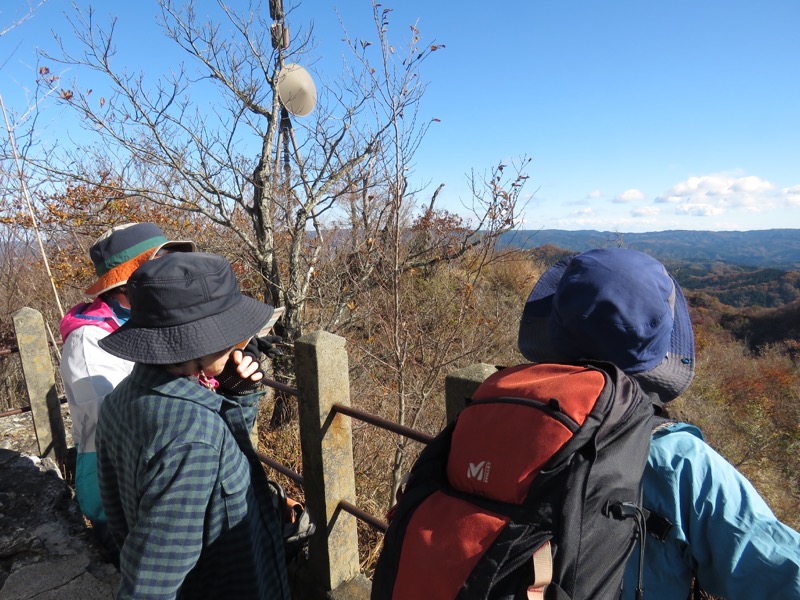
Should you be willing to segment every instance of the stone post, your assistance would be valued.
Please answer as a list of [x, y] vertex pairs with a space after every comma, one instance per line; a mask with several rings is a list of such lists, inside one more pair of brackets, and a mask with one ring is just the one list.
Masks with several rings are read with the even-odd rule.
[[318, 330], [295, 341], [295, 363], [299, 401], [299, 416], [306, 504], [317, 525], [317, 531], [310, 544], [310, 565], [316, 580], [322, 582], [326, 590], [333, 590], [359, 573], [357, 519], [337, 506], [342, 499], [355, 504], [351, 419], [344, 415], [330, 413], [333, 404], [350, 405], [350, 394], [348, 360], [344, 338]]
[[14, 312], [12, 316], [23, 372], [40, 456], [54, 458], [62, 466], [66, 458], [66, 440], [60, 405], [55, 386], [55, 378], [43, 318], [39, 312], [26, 306]]
[[447, 375], [445, 379], [446, 418], [448, 423], [452, 422], [465, 406], [467, 401], [472, 395], [475, 390], [486, 378], [497, 371], [495, 366], [483, 363], [477, 363], [455, 371]]

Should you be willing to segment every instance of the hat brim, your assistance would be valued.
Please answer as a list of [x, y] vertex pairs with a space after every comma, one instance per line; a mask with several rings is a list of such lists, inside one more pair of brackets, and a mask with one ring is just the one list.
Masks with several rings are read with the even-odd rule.
[[[687, 303], [678, 282], [670, 274], [675, 290], [675, 301], [672, 330], [668, 352], [662, 362], [649, 370], [632, 374], [645, 392], [657, 394], [663, 402], [673, 400], [686, 390], [694, 378], [695, 371], [694, 348], [694, 337]], [[551, 336], [550, 320], [553, 316], [553, 299], [561, 279], [572, 257], [566, 257], [545, 272], [534, 287], [526, 303], [520, 323], [518, 342], [519, 350], [525, 358], [533, 362], [573, 362], [558, 351]]]
[[97, 296], [119, 286], [126, 284], [129, 278], [137, 268], [152, 258], [163, 248], [169, 248], [175, 251], [186, 252], [196, 252], [196, 244], [191, 241], [179, 240], [177, 241], [169, 241], [149, 249], [133, 258], [111, 269], [97, 279], [94, 284], [85, 290], [85, 294], [92, 296]]
[[195, 359], [224, 350], [252, 337], [268, 322], [274, 311], [274, 307], [242, 295], [235, 304], [221, 313], [184, 324], [166, 327], [143, 327], [135, 325], [130, 321], [100, 341], [100, 346], [109, 353], [132, 362], [151, 364], [176, 364]]

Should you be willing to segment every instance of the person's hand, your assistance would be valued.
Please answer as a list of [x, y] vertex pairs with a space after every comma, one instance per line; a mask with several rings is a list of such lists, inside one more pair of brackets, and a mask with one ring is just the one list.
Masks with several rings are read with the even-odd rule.
[[261, 368], [258, 357], [239, 349], [235, 349], [231, 355], [231, 359], [235, 365], [235, 370], [242, 379], [249, 379], [253, 381], [259, 381], [264, 378], [264, 373]]
[[260, 388], [261, 382], [265, 375], [256, 356], [248, 349], [250, 342], [244, 350], [234, 349], [223, 370], [217, 377], [219, 384], [218, 392], [229, 395], [246, 395], [256, 392]]

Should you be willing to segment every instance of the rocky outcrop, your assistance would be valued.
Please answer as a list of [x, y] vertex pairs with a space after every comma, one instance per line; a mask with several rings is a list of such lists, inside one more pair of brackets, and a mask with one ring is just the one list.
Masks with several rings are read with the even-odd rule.
[[35, 441], [17, 431], [31, 432], [29, 414], [0, 419], [0, 547], [0, 600], [80, 600], [113, 599], [118, 580], [117, 570], [104, 559], [99, 546], [95, 543], [78, 507], [71, 489], [62, 478], [53, 460], [26, 455], [35, 448]]

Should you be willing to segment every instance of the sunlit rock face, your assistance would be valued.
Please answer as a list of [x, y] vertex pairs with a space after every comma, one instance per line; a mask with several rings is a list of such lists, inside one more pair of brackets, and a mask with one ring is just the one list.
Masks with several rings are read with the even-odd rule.
[[0, 418], [0, 600], [17, 600], [54, 598], [87, 600], [113, 598], [118, 576], [114, 567], [105, 561], [80, 512], [72, 490], [63, 479], [54, 461], [48, 458], [40, 459], [29, 413]]

